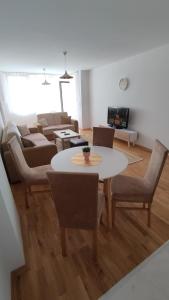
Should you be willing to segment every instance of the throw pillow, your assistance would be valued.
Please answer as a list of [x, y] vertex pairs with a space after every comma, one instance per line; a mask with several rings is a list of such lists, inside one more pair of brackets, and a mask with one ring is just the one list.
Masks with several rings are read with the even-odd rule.
[[62, 116], [61, 119], [61, 124], [71, 124], [71, 116]]
[[30, 131], [28, 127], [26, 126], [28, 125], [21, 125], [17, 126], [20, 133], [22, 137], [23, 137], [30, 134]]
[[24, 147], [31, 147], [35, 146], [33, 142], [23, 137], [21, 137], [21, 140]]
[[38, 123], [44, 127], [49, 125], [48, 124], [48, 123], [46, 119], [44, 118], [42, 118], [38, 120]]

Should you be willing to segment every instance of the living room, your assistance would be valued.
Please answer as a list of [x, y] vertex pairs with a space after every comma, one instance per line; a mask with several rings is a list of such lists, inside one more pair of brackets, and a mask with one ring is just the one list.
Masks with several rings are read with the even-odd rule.
[[[150, 159], [152, 149], [156, 138], [169, 149], [169, 140], [166, 131], [169, 126], [168, 81], [169, 74], [168, 63], [169, 44], [168, 19], [169, 4], [164, 1], [129, 1], [94, 1], [80, 2], [75, 0], [58, 2], [50, 0], [47, 4], [37, 1], [26, 3], [16, 1], [3, 3], [0, 15], [0, 34], [2, 45], [0, 52], [0, 122], [1, 134], [8, 121], [13, 122], [17, 125], [25, 125], [35, 131], [39, 124], [37, 114], [65, 111], [72, 120], [77, 120], [82, 138], [92, 140], [92, 127], [107, 124], [108, 107], [122, 107], [129, 108], [128, 129], [137, 133], [136, 145], [128, 147], [127, 143], [118, 139], [114, 140], [113, 147], [125, 153], [140, 157], [141, 160], [128, 166], [124, 174], [135, 176], [144, 176]], [[98, 242], [98, 265], [92, 259], [92, 245], [90, 232], [70, 229], [67, 240], [68, 254], [66, 258], [61, 255], [60, 236], [58, 222], [50, 194], [46, 192], [42, 194], [35, 194], [34, 199], [29, 197], [29, 208], [26, 208], [24, 198], [24, 188], [22, 183], [11, 184], [11, 193], [2, 162], [0, 162], [1, 174], [0, 190], [2, 214], [0, 225], [0, 238], [3, 242], [0, 251], [0, 300], [31, 299], [97, 299], [109, 290], [121, 279], [167, 242], [169, 238], [169, 218], [168, 199], [169, 193], [168, 172], [168, 157], [152, 204], [151, 228], [147, 226], [146, 212], [121, 210], [117, 211], [115, 224], [109, 231], [105, 224], [106, 214], [100, 227]], [[60, 91], [60, 78], [66, 70], [72, 76]], [[50, 163], [52, 156], [56, 155], [54, 142], [49, 138], [49, 147], [54, 150], [44, 164]], [[169, 271], [163, 268], [165, 260], [162, 260], [160, 272], [160, 283], [164, 277], [164, 273]], [[159, 299], [160, 294], [153, 298], [151, 283], [148, 299]], [[21, 273], [12, 273], [12, 286], [10, 280], [10, 272], [18, 269]], [[111, 299], [111, 294], [106, 294], [103, 299]], [[121, 284], [117, 291], [123, 291]], [[168, 295], [166, 285], [163, 290]], [[44, 80], [51, 84], [43, 85]], [[5, 236], [8, 230], [10, 238]], [[67, 51], [66, 58], [63, 51]], [[9, 169], [13, 168], [9, 162]], [[12, 297], [9, 293], [12, 288]], [[75, 133], [79, 130], [74, 128]], [[27, 269], [22, 268], [25, 264]], [[137, 297], [141, 297], [141, 292]]]

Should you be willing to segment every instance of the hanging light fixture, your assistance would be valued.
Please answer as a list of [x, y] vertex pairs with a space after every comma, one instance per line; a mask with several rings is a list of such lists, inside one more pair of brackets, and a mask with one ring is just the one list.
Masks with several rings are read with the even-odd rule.
[[62, 79], [71, 79], [74, 77], [72, 76], [67, 73], [67, 51], [64, 51], [63, 53], [65, 61], [65, 73], [59, 78]]
[[44, 82], [43, 80], [42, 85], [50, 85], [50, 84], [46, 79], [46, 70], [47, 69], [43, 68], [44, 76]]

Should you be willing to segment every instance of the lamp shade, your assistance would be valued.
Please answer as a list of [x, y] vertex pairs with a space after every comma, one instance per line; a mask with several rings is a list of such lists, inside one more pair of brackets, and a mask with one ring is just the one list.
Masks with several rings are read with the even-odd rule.
[[50, 81], [49, 83], [46, 79], [46, 70], [47, 69], [43, 68], [44, 76], [44, 82], [43, 80], [42, 85], [50, 85]]
[[60, 75], [60, 79], [72, 79], [74, 77], [70, 75], [69, 75], [65, 69], [65, 73], [61, 76]]
[[60, 79], [72, 79], [73, 77], [74, 76], [69, 75], [67, 71], [67, 51], [64, 51], [63, 53], [65, 61], [65, 72], [61, 77], [60, 75]]
[[43, 83], [42, 81], [42, 85], [50, 85], [50, 83], [45, 79]]

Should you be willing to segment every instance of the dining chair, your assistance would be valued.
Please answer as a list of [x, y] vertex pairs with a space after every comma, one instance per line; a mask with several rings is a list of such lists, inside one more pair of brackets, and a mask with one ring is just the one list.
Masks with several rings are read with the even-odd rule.
[[115, 130], [113, 128], [105, 127], [93, 127], [93, 145], [96, 146], [101, 146], [111, 148], [113, 147], [113, 142]]
[[[105, 127], [93, 127], [93, 145], [96, 146], [101, 146], [111, 148], [113, 148], [113, 143], [115, 130], [113, 128]], [[106, 201], [106, 210], [108, 210], [107, 205], [107, 201], [108, 193], [107, 188], [108, 190], [107, 181], [104, 182], [101, 178], [99, 181], [102, 186], [105, 195]]]
[[[149, 228], [151, 225], [151, 207], [153, 199], [154, 194], [157, 186], [164, 166], [168, 154], [168, 150], [160, 141], [156, 140], [155, 141], [147, 170], [144, 177], [135, 176], [135, 177], [121, 175], [117, 175], [117, 176], [113, 178], [112, 185], [112, 208], [113, 224], [115, 221], [115, 216], [116, 208], [127, 209], [142, 209], [147, 210], [148, 214], [147, 224]], [[141, 203], [143, 207], [120, 207], [115, 204], [118, 202], [122, 202], [122, 203], [126, 202], [131, 203]]]
[[66, 242], [66, 229], [68, 228], [81, 229], [92, 230], [93, 234], [93, 256], [95, 261], [97, 261], [98, 252], [97, 245], [97, 239], [100, 220], [104, 206], [104, 196], [103, 192], [98, 192], [98, 174], [94, 173], [80, 173], [58, 172], [48, 172], [47, 174], [51, 188], [52, 194], [56, 209], [59, 221], [61, 232], [61, 237], [62, 255], [65, 256], [67, 255]]
[[[32, 197], [34, 192], [31, 189], [32, 186], [37, 185], [49, 185], [47, 175], [47, 171], [51, 171], [53, 170], [51, 166], [49, 165], [45, 165], [32, 168], [29, 167], [26, 161], [24, 156], [20, 145], [16, 138], [17, 137], [12, 137], [8, 142], [8, 146], [17, 169], [19, 175], [21, 180], [24, 184], [25, 188], [25, 200], [26, 208], [29, 208], [28, 195], [29, 193]], [[37, 191], [40, 192], [45, 192], [43, 191]]]

